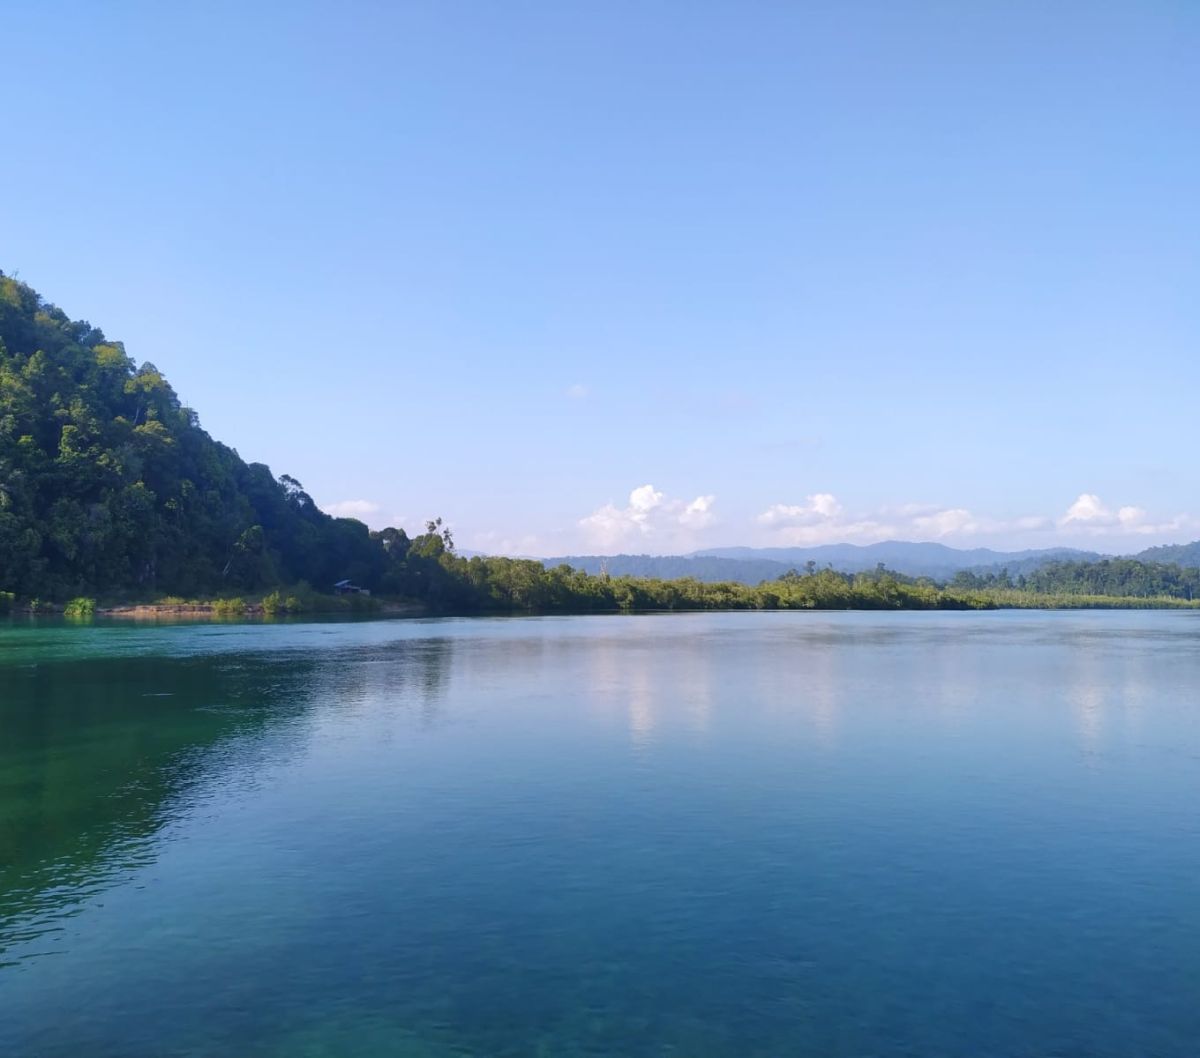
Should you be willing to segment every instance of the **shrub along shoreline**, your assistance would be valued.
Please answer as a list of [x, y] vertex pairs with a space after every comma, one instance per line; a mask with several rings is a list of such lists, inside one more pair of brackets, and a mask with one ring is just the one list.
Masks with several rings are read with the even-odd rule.
[[174, 597], [104, 600], [80, 596], [62, 604], [36, 600], [19, 600], [11, 593], [0, 593], [0, 614], [62, 616], [76, 620], [100, 618], [154, 619], [171, 618], [200, 619], [277, 618], [302, 615], [441, 616], [746, 611], [937, 611], [1122, 609], [1199, 609], [1200, 601], [1170, 596], [1124, 596], [1072, 593], [1053, 593], [998, 587], [971, 589], [900, 580], [888, 574], [843, 575], [831, 571], [805, 576], [790, 576], [754, 586], [732, 583], [597, 577], [560, 567], [545, 573], [550, 580], [570, 577], [572, 590], [554, 592], [492, 592], [485, 598], [447, 600], [441, 606], [410, 598], [321, 594], [304, 585], [263, 595], [189, 599]]
[[[962, 571], [946, 584], [885, 570], [847, 574], [811, 565], [757, 585], [599, 575], [531, 560], [457, 554], [451, 529], [438, 517], [413, 538], [397, 526], [374, 531], [356, 519], [334, 517], [321, 510], [297, 479], [243, 460], [235, 450], [211, 438], [153, 363], [135, 364], [122, 346], [85, 321], [74, 321], [25, 284], [0, 273], [0, 552], [0, 613], [65, 614], [78, 621], [97, 616], [272, 617], [305, 613], [571, 613], [758, 609], [882, 610], [1190, 607], [1200, 596], [1200, 567], [1133, 559], [1052, 562], [1028, 573]], [[323, 595], [350, 582], [373, 594]]]
[[19, 599], [12, 593], [0, 592], [0, 615], [57, 616], [80, 620], [102, 617], [217, 617], [221, 618], [254, 617], [279, 617], [305, 614], [390, 615], [425, 613], [426, 607], [408, 600], [375, 598], [359, 595], [338, 596], [315, 593], [303, 585], [289, 592], [275, 591], [258, 597], [228, 596], [204, 599], [189, 599], [168, 596], [145, 599], [115, 599], [103, 600], [82, 596], [60, 603], [38, 599]]

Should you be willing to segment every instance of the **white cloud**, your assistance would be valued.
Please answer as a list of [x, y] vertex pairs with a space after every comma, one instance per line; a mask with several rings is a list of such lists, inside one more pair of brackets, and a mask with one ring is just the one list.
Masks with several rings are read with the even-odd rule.
[[890, 539], [959, 542], [976, 537], [1038, 531], [1053, 526], [1052, 520], [1039, 516], [1028, 516], [1008, 521], [982, 517], [963, 507], [943, 508], [928, 504], [910, 503], [849, 514], [831, 493], [813, 493], [801, 504], [774, 504], [758, 516], [757, 523], [769, 531], [771, 542], [784, 545], [805, 546], [844, 542], [866, 544]]
[[836, 519], [843, 509], [832, 493], [817, 493], [807, 497], [805, 503], [796, 505], [776, 504], [759, 516], [758, 521], [765, 526], [795, 527], [819, 524]]
[[686, 506], [679, 517], [680, 523], [692, 529], [702, 529], [712, 523], [713, 517], [712, 507], [715, 502], [715, 496], [711, 495], [697, 497]]
[[590, 392], [589, 387], [581, 383], [575, 383], [568, 387], [565, 392], [567, 397], [573, 400], [581, 400], [589, 396]]
[[615, 546], [625, 539], [636, 524], [633, 518], [611, 503], [599, 508], [590, 515], [580, 520], [579, 524], [589, 541], [603, 548]]
[[382, 508], [379, 504], [363, 499], [350, 499], [324, 505], [325, 512], [335, 517], [355, 518], [364, 521], [368, 521], [372, 515], [378, 514]]
[[1143, 508], [1130, 505], [1122, 506], [1115, 509], [1108, 507], [1097, 494], [1081, 493], [1057, 522], [1061, 530], [1090, 536], [1123, 535], [1134, 535], [1143, 536], [1168, 534], [1196, 526], [1196, 520], [1186, 515], [1177, 515], [1165, 521], [1155, 522]]
[[1098, 496], [1084, 493], [1080, 495], [1067, 511], [1061, 520], [1061, 524], [1066, 525], [1074, 522], [1079, 523], [1110, 523], [1112, 515], [1103, 504]]
[[661, 505], [664, 495], [650, 484], [633, 489], [629, 498], [629, 510], [633, 518], [639, 522], [644, 522], [652, 510]]
[[982, 525], [970, 511], [964, 508], [951, 508], [915, 517], [912, 522], [913, 526], [918, 532], [938, 538], [955, 534], [968, 534], [978, 532]]
[[1038, 514], [1005, 519], [980, 515], [964, 507], [942, 507], [913, 503], [849, 514], [831, 493], [814, 493], [798, 504], [776, 503], [758, 515], [757, 521], [767, 532], [770, 543], [799, 546], [844, 542], [865, 544], [884, 540], [941, 541], [955, 545], [988, 543], [1001, 547], [1044, 547], [1098, 536], [1135, 538], [1166, 537], [1200, 529], [1200, 521], [1185, 514], [1164, 520], [1154, 520], [1144, 509], [1131, 505], [1109, 508], [1096, 494], [1082, 493], [1058, 520]]
[[808, 496], [803, 504], [775, 504], [758, 516], [757, 522], [771, 531], [777, 543], [797, 545], [810, 545], [838, 542], [876, 542], [894, 536], [897, 530], [894, 525], [871, 517], [859, 518], [845, 518], [842, 504], [831, 493], [816, 493]]
[[691, 534], [713, 524], [715, 495], [703, 495], [689, 501], [668, 498], [650, 483], [631, 490], [627, 505], [619, 507], [610, 502], [580, 520], [578, 524], [590, 546], [606, 550], [634, 546], [660, 549], [685, 548], [695, 544]]

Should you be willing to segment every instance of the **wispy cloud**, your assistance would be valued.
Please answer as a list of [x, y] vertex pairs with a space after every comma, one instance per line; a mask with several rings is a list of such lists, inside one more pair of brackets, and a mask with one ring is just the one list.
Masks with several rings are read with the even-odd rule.
[[486, 530], [481, 532], [474, 533], [465, 538], [464, 545], [466, 550], [478, 551], [490, 555], [517, 556], [544, 555], [552, 552], [546, 548], [547, 541], [541, 537], [533, 534], [517, 535], [509, 535], [493, 530]]
[[[674, 496], [648, 482], [631, 490], [624, 502], [606, 502], [585, 516], [556, 526], [493, 523], [493, 530], [473, 532], [465, 525], [459, 546], [494, 554], [535, 555], [630, 551], [676, 554], [719, 544], [803, 546], [838, 543], [870, 544], [887, 540], [936, 541], [959, 547], [986, 546], [1008, 549], [1077, 546], [1118, 553], [1137, 551], [1152, 543], [1171, 542], [1200, 537], [1200, 518], [1188, 514], [1156, 515], [1135, 504], [1108, 504], [1094, 493], [1083, 492], [1057, 513], [996, 517], [967, 506], [914, 502], [857, 508], [829, 491], [813, 492], [796, 501], [772, 503], [753, 517], [750, 512], [735, 520], [726, 513], [718, 521], [716, 495]], [[408, 525], [409, 519], [374, 501], [359, 498], [324, 504], [324, 509], [333, 516], [357, 518], [377, 530], [387, 525]]]
[[767, 532], [771, 543], [800, 546], [842, 542], [869, 543], [890, 539], [945, 542], [953, 544], [978, 544], [982, 538], [1009, 546], [1047, 546], [1095, 537], [1127, 537], [1166, 536], [1200, 528], [1200, 521], [1185, 514], [1156, 520], [1139, 506], [1108, 507], [1096, 494], [1082, 493], [1059, 518], [1032, 514], [1009, 518], [994, 518], [963, 507], [944, 507], [915, 503], [849, 514], [832, 493], [813, 493], [801, 503], [772, 505], [757, 517], [757, 524]]
[[566, 389], [565, 393], [568, 398], [574, 400], [582, 400], [586, 398], [590, 395], [590, 389], [587, 385], [580, 383], [576, 383], [571, 385]]
[[688, 528], [697, 530], [705, 528], [713, 523], [714, 517], [712, 509], [716, 499], [714, 495], [707, 495], [697, 497], [685, 506], [678, 519], [680, 523]]
[[381, 506], [375, 502], [363, 499], [349, 499], [323, 505], [323, 509], [329, 514], [335, 517], [355, 518], [363, 521], [367, 521], [382, 510]]
[[773, 542], [794, 545], [810, 545], [839, 542], [869, 543], [884, 540], [897, 535], [898, 529], [894, 523], [876, 516], [848, 517], [841, 504], [832, 493], [813, 493], [800, 504], [776, 503], [760, 514], [757, 519], [758, 524], [770, 532]]

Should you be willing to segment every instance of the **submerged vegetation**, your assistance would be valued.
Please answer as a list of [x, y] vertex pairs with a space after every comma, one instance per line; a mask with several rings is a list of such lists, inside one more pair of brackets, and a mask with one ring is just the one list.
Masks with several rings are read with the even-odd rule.
[[[537, 561], [457, 555], [451, 532], [438, 518], [414, 539], [395, 527], [375, 532], [356, 519], [332, 517], [319, 509], [297, 479], [242, 460], [236, 451], [211, 438], [152, 363], [136, 364], [98, 329], [68, 317], [25, 284], [0, 274], [0, 611], [61, 611], [80, 618], [121, 603], [156, 601], [159, 607], [231, 615], [373, 610], [381, 598], [414, 602], [433, 612], [595, 612], [633, 610], [862, 608], [867, 609], [977, 609], [1001, 606], [1187, 606], [1200, 597], [1200, 570], [1133, 560], [1052, 563], [1014, 579], [1006, 573], [959, 573], [948, 585], [883, 569], [851, 575], [809, 567], [757, 585], [587, 574], [563, 564], [549, 569]], [[344, 594], [327, 595], [341, 581]]]

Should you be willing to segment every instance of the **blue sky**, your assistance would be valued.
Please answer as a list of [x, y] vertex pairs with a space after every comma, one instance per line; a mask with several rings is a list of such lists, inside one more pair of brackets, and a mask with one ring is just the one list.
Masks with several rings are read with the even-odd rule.
[[5, 12], [6, 153], [0, 221], [0, 264], [163, 370], [212, 435], [300, 480], [321, 505], [381, 525], [445, 516], [465, 547], [539, 554], [910, 538], [1027, 548], [1068, 543], [1117, 551], [1200, 537], [1200, 496], [1193, 426], [1200, 362], [1200, 5], [1193, 3], [606, 3], [21, 4]]

